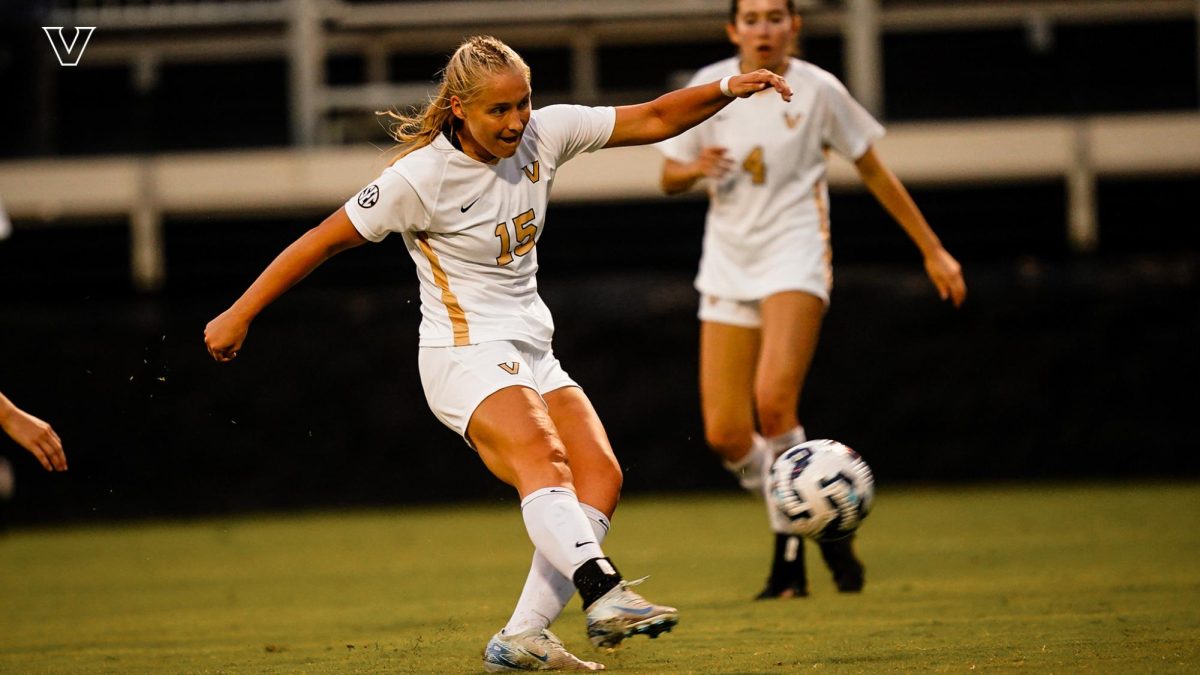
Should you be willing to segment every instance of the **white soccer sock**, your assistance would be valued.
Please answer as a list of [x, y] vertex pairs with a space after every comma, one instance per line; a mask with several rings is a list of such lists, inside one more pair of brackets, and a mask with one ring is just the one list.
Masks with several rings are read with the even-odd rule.
[[[530, 570], [522, 592], [512, 615], [502, 634], [511, 635], [534, 629], [544, 629], [550, 626], [573, 597], [576, 591], [573, 581], [556, 570], [540, 552], [535, 550]], [[587, 517], [598, 544], [603, 544], [611, 523], [603, 513], [587, 504], [580, 503], [581, 508]]]
[[771, 488], [769, 478], [770, 468], [776, 458], [790, 448], [807, 440], [806, 433], [803, 426], [799, 425], [784, 433], [763, 440], [764, 454], [770, 458], [762, 468], [762, 487], [768, 518], [772, 531], [778, 534], [787, 534], [790, 530], [790, 521], [787, 516], [775, 507], [768, 493]]
[[574, 492], [564, 487], [550, 487], [533, 491], [521, 501], [522, 514], [528, 534], [535, 547], [558, 572], [571, 580], [578, 567], [589, 560], [605, 557], [590, 524]]
[[769, 468], [769, 464], [766, 460], [767, 455], [764, 439], [755, 432], [752, 436], [752, 445], [748, 452], [741, 458], [733, 462], [727, 461], [723, 462], [725, 468], [731, 472], [738, 480], [743, 489], [755, 494], [761, 494], [763, 487], [763, 477]]
[[802, 425], [798, 425], [790, 430], [781, 434], [762, 439], [773, 459], [777, 457], [790, 448], [807, 440], [806, 432]]

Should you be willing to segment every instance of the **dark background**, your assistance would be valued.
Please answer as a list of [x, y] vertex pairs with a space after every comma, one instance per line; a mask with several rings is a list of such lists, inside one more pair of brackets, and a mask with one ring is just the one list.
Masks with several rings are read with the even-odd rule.
[[[72, 470], [50, 476], [6, 437], [0, 447], [17, 469], [17, 498], [6, 506], [9, 523], [29, 524], [303, 508], [515, 498], [426, 407], [416, 370], [417, 290], [408, 256], [398, 239], [356, 249], [329, 262], [260, 317], [238, 362], [217, 366], [202, 348], [203, 325], [232, 301], [277, 252], [325, 214], [313, 213], [264, 218], [167, 220], [167, 289], [142, 295], [130, 288], [127, 226], [125, 221], [17, 222], [13, 238], [0, 243], [0, 388], [20, 406], [53, 424], [63, 438]], [[800, 412], [811, 436], [836, 438], [857, 448], [872, 465], [881, 486], [917, 483], [1197, 477], [1200, 472], [1193, 422], [1200, 330], [1200, 176], [1175, 175], [1150, 178], [1106, 178], [1099, 185], [1100, 249], [1072, 254], [1066, 240], [1065, 186], [1057, 182], [913, 188], [915, 198], [948, 247], [963, 263], [971, 296], [959, 312], [938, 301], [911, 244], [866, 193], [846, 190], [833, 194], [835, 291]], [[684, 199], [554, 205], [539, 250], [541, 290], [557, 321], [556, 354], [593, 399], [626, 471], [627, 493], [736, 488], [704, 446], [698, 407], [696, 298], [690, 283], [699, 254], [704, 202]], [[1021, 30], [887, 36], [887, 121], [1187, 110], [1197, 108], [1196, 26], [1186, 22], [1059, 26], [1050, 50], [1032, 49]], [[0, 158], [285, 145], [286, 67], [281, 61], [167, 68], [152, 95], [137, 97], [123, 68], [44, 69], [29, 35], [0, 24], [0, 87], [12, 95], [0, 133]], [[724, 44], [696, 44], [655, 60], [630, 49], [601, 54], [604, 85], [658, 86], [676, 71], [729, 54]], [[534, 84], [562, 88], [564, 53], [533, 51]], [[808, 57], [841, 77], [840, 39], [823, 37], [805, 43]], [[396, 81], [440, 68], [441, 54], [394, 58]], [[613, 220], [636, 223], [635, 234], [598, 251], [591, 233]], [[361, 81], [361, 64], [344, 58], [328, 64], [333, 81]], [[55, 114], [41, 115], [32, 101], [39, 86], [54, 87]]]

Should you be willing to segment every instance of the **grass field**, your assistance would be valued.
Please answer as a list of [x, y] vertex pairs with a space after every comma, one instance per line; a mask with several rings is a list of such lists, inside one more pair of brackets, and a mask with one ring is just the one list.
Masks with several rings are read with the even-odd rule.
[[[595, 654], [586, 643], [577, 599], [554, 627], [570, 648], [619, 672], [740, 673], [1024, 670], [1031, 672], [1200, 672], [1200, 484], [1180, 484], [912, 489], [881, 492], [859, 538], [869, 580], [862, 595], [836, 594], [813, 546], [808, 548], [812, 596], [803, 600], [751, 602], [765, 575], [770, 546], [759, 505], [738, 495], [626, 500], [605, 549], [629, 576], [653, 575], [643, 588], [649, 598], [681, 608], [681, 626], [654, 642], [637, 637], [612, 654]], [[514, 503], [498, 506], [293, 515], [18, 532], [0, 538], [0, 673], [478, 673], [483, 644], [506, 620], [526, 572], [530, 551]]]

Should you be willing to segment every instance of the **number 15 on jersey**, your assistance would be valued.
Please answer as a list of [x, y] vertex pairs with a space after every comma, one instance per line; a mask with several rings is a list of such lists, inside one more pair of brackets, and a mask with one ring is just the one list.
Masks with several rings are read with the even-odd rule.
[[[538, 226], [531, 224], [535, 217], [534, 209], [530, 209], [517, 216], [512, 220], [514, 234], [510, 234], [508, 225], [505, 221], [496, 225], [495, 235], [500, 241], [500, 254], [496, 259], [498, 266], [505, 266], [512, 262], [515, 256], [524, 256], [534, 247]], [[512, 249], [512, 242], [515, 238], [517, 246]]]

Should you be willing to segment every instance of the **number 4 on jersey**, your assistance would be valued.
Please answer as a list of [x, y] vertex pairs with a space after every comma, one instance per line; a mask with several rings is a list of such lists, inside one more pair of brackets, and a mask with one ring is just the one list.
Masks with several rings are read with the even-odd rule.
[[763, 185], [765, 181], [767, 167], [763, 161], [763, 150], [762, 146], [755, 146], [753, 149], [742, 162], [742, 168], [751, 175], [752, 184], [757, 185]]

